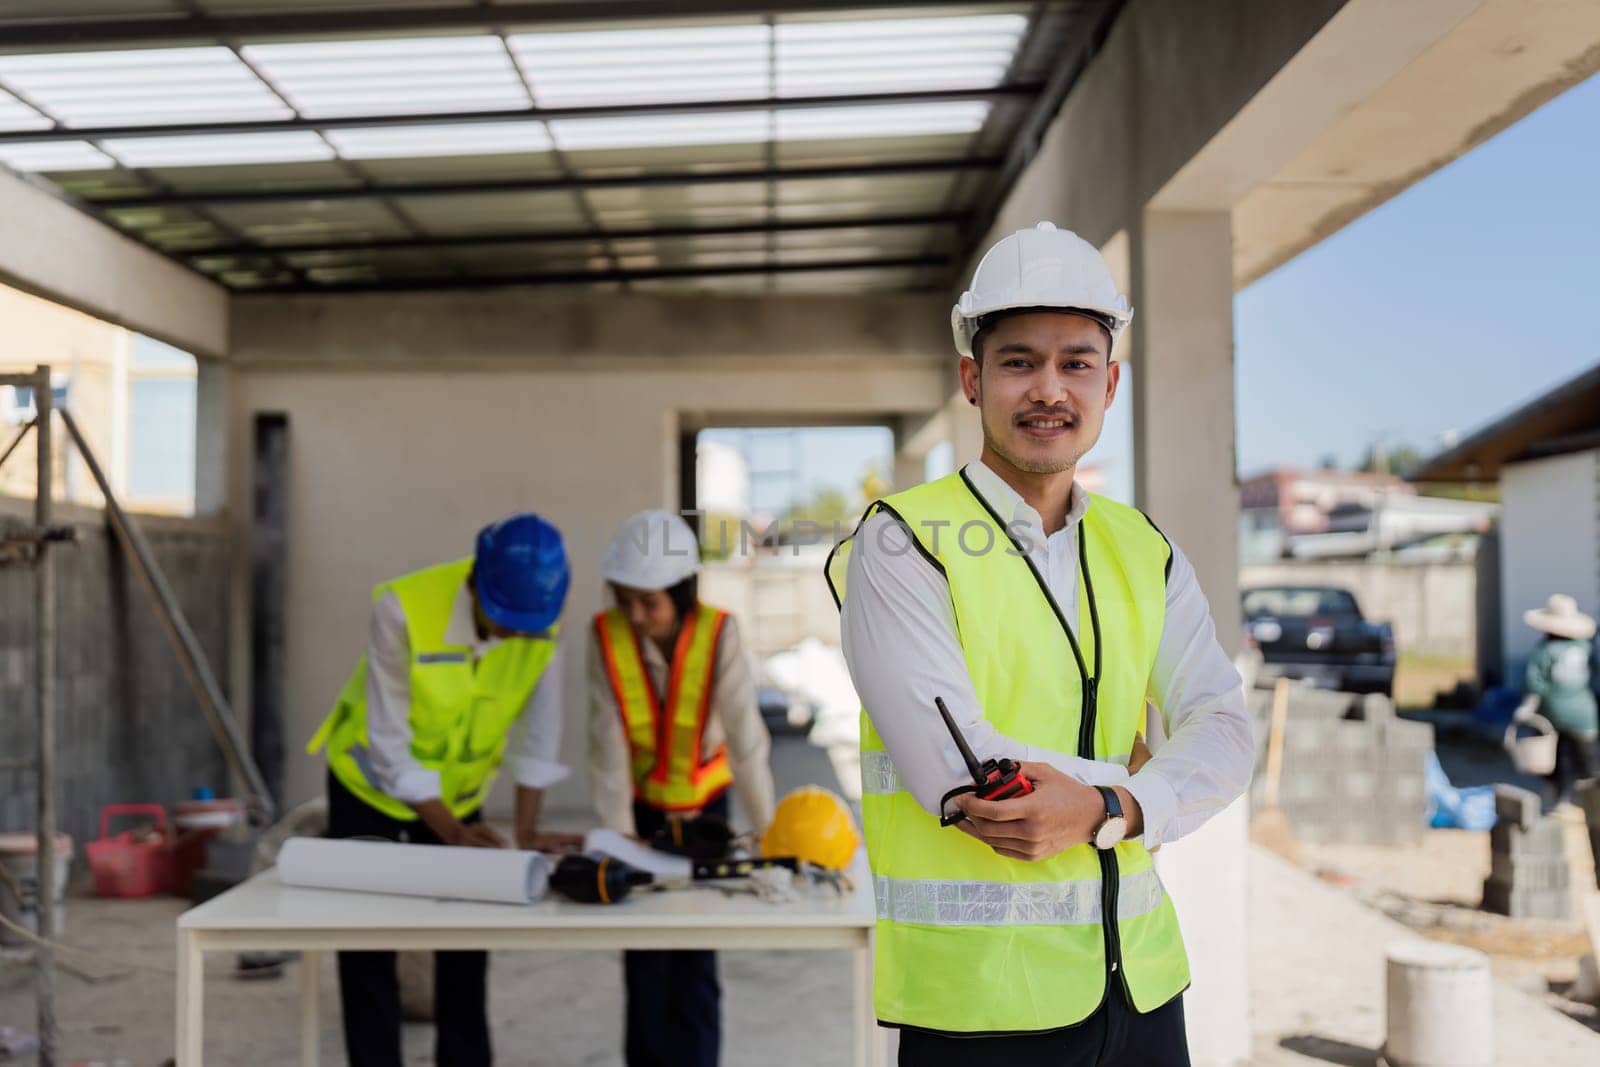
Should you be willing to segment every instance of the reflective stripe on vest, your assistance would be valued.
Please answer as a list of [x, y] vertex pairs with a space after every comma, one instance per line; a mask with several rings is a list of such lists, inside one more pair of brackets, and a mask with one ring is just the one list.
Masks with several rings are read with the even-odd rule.
[[698, 811], [727, 788], [732, 779], [723, 746], [703, 760], [702, 742], [714, 688], [717, 650], [727, 613], [700, 603], [685, 619], [674, 647], [665, 702], [661, 700], [646, 668], [636, 632], [619, 609], [612, 608], [595, 616], [596, 636], [628, 742], [635, 795], [662, 811]]
[[[538, 637], [513, 637], [498, 642], [474, 662], [471, 648], [443, 643], [457, 597], [471, 572], [472, 561], [467, 559], [428, 568], [379, 585], [373, 591], [374, 604], [392, 591], [404, 611], [411, 655], [409, 724], [412, 756], [440, 776], [441, 800], [460, 818], [481, 806], [498, 773], [510, 733], [555, 651], [556, 627]], [[330, 770], [347, 789], [389, 817], [408, 822], [418, 817], [411, 807], [375, 786], [367, 730], [367, 660], [363, 656], [342, 689], [335, 706], [306, 749], [313, 755], [325, 745]]]
[[[1126, 841], [1106, 854], [1084, 845], [1035, 863], [1007, 859], [955, 828], [945, 828], [909, 794], [864, 708], [861, 723], [862, 814], [879, 910], [874, 992], [878, 1017], [885, 1022], [951, 1033], [1028, 1032], [1081, 1023], [1101, 1004], [1115, 962], [1116, 991], [1144, 1013], [1172, 999], [1188, 984], [1188, 968], [1173, 908], [1142, 842]], [[1171, 553], [1163, 536], [1136, 510], [1095, 496], [1079, 528], [1080, 570], [1076, 624], [1059, 616], [1044, 584], [974, 488], [958, 472], [874, 504], [909, 528], [912, 547], [948, 581], [963, 658], [985, 716], [1000, 733], [1020, 743], [1124, 764], [1143, 721], [1148, 681], [1164, 621], [1166, 567]], [[829, 581], [842, 604], [851, 543], [845, 542], [828, 562]], [[980, 977], [982, 981], [950, 982], [956, 973]]]

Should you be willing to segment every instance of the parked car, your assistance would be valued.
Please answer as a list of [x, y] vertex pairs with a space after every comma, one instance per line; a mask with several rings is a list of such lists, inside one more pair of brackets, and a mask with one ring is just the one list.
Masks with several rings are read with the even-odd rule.
[[1354, 595], [1345, 589], [1329, 586], [1264, 586], [1241, 591], [1246, 640], [1259, 648], [1265, 661], [1257, 683], [1283, 677], [1306, 680], [1319, 687], [1348, 692], [1368, 692], [1392, 695], [1396, 654], [1391, 625], [1364, 619]]

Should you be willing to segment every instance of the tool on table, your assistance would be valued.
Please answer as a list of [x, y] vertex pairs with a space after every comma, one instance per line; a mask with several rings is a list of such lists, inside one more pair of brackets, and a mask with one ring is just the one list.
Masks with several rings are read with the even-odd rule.
[[940, 826], [951, 826], [966, 818], [966, 813], [959, 810], [952, 813], [943, 813], [950, 800], [958, 795], [975, 794], [986, 800], [1001, 800], [1027, 795], [1033, 791], [1032, 783], [1022, 775], [1019, 763], [1009, 758], [991, 759], [980, 762], [970, 748], [941, 697], [935, 697], [935, 703], [973, 779], [973, 784], [961, 786], [947, 792], [941, 800]]
[[549, 879], [549, 888], [576, 902], [585, 903], [617, 903], [624, 899], [634, 887], [648, 885], [654, 880], [651, 874], [606, 856], [568, 855], [560, 859]]

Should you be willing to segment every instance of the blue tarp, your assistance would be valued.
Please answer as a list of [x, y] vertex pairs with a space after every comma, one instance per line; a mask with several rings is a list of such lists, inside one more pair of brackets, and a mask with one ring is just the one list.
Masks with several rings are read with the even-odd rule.
[[1427, 816], [1429, 825], [1434, 828], [1457, 828], [1467, 830], [1486, 831], [1492, 828], [1497, 820], [1492, 786], [1480, 786], [1457, 789], [1451, 785], [1435, 753], [1429, 750], [1426, 759]]

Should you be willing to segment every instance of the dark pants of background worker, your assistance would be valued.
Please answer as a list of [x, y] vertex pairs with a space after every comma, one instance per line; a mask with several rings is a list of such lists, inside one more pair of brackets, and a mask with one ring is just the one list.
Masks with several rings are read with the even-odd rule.
[[1595, 777], [1600, 773], [1596, 766], [1596, 737], [1592, 734], [1581, 734], [1560, 730], [1558, 736], [1556, 763], [1551, 779], [1556, 792], [1555, 802], [1573, 801], [1576, 782]]
[[[401, 1009], [395, 952], [385, 952], [339, 952], [337, 956], [346, 1051], [350, 1067], [401, 1067]], [[451, 1067], [475, 1067], [492, 1064], [486, 993], [487, 953], [479, 951], [435, 952], [434, 957], [436, 1062]], [[419, 820], [404, 823], [379, 812], [349, 791], [330, 772], [328, 776], [329, 816], [328, 838], [374, 837], [420, 844], [440, 844], [440, 839]], [[482, 812], [474, 812], [462, 821], [469, 823], [480, 821]]]
[[[718, 1067], [720, 1044], [720, 995], [715, 952], [705, 950], [625, 951], [624, 962], [627, 999], [625, 1053], [628, 1067]], [[637, 835], [646, 839], [667, 824], [668, 814], [636, 800], [634, 810]], [[705, 814], [727, 819], [728, 803], [725, 793], [706, 807]]]
[[900, 1030], [899, 1067], [971, 1067], [975, 1064], [1004, 1064], [1008, 1067], [1190, 1067], [1181, 997], [1143, 1016], [1130, 1009], [1121, 991], [1115, 991], [1083, 1024], [1047, 1033], [1000, 1037], [950, 1037], [906, 1029]]

